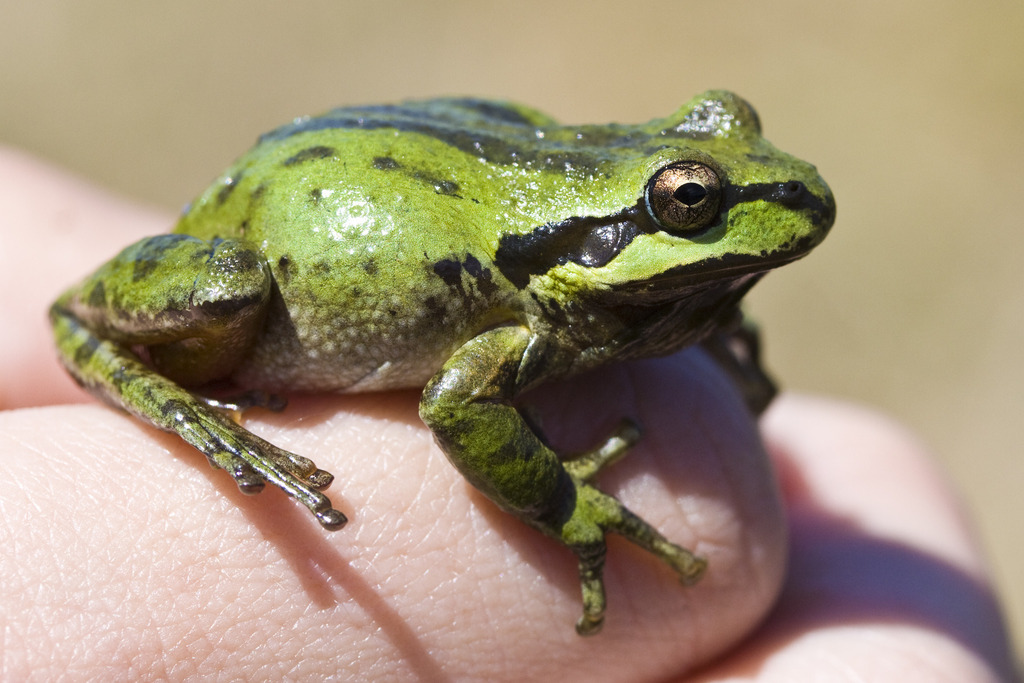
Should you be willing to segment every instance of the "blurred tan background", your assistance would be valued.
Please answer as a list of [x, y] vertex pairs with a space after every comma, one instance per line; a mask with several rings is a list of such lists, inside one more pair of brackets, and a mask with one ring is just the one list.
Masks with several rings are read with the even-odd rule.
[[6, 0], [0, 8], [0, 143], [21, 147], [127, 195], [173, 209], [184, 205], [262, 132], [294, 117], [336, 106], [442, 94], [470, 94], [522, 100], [569, 122], [641, 121], [665, 115], [702, 89], [735, 89], [758, 107], [769, 140], [817, 165], [837, 196], [840, 216], [831, 236], [810, 258], [772, 275], [751, 296], [751, 307], [766, 329], [769, 363], [788, 388], [832, 394], [879, 406], [913, 427], [933, 446], [972, 506], [1021, 645], [1024, 626], [1024, 554], [1019, 527], [1024, 517], [1024, 461], [1020, 434], [1024, 403], [1024, 291], [1016, 268], [1024, 253], [1024, 48], [1024, 3], [1014, 0], [967, 3], [946, 0], [746, 3], [522, 0], [518, 3], [390, 1], [159, 3]]

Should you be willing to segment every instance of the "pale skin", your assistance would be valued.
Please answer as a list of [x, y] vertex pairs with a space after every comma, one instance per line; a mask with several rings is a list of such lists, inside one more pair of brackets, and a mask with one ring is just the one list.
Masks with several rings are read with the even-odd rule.
[[459, 680], [815, 680], [994, 681], [1011, 677], [1007, 638], [977, 543], [955, 496], [924, 448], [900, 427], [874, 413], [821, 399], [783, 396], [761, 420], [768, 456], [758, 443], [757, 428], [720, 372], [698, 351], [606, 369], [537, 392], [536, 403], [553, 440], [577, 450], [593, 444], [625, 413], [645, 425], [646, 437], [630, 456], [600, 477], [601, 484], [673, 539], [709, 557], [709, 573], [699, 585], [685, 589], [652, 557], [613, 537], [607, 570], [608, 618], [602, 635], [583, 640], [572, 629], [579, 608], [574, 561], [563, 549], [501, 512], [467, 485], [437, 449], [416, 413], [417, 393], [296, 397], [281, 415], [253, 410], [244, 424], [283, 448], [306, 455], [337, 476], [330, 495], [352, 520], [343, 530], [328, 534], [296, 504], [274, 489], [249, 499], [186, 445], [90, 399], [73, 385], [54, 359], [44, 311], [58, 292], [132, 240], [167, 230], [173, 217], [125, 202], [21, 154], [0, 151], [0, 396], [0, 511], [1, 677], [50, 679], [68, 672], [75, 678], [323, 678]]

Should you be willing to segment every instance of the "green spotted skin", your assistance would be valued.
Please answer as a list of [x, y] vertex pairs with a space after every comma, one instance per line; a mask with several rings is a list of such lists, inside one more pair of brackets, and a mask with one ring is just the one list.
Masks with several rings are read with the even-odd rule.
[[[814, 167], [779, 151], [763, 139], [754, 109], [730, 92], [711, 91], [693, 99], [671, 116], [639, 125], [562, 126], [534, 110], [506, 103], [454, 98], [331, 111], [319, 117], [301, 118], [265, 135], [189, 207], [172, 233], [133, 244], [59, 299], [50, 310], [60, 357], [76, 380], [107, 401], [183, 438], [232, 475], [244, 492], [257, 492], [270, 481], [307, 506], [327, 529], [340, 528], [346, 521], [322, 492], [332, 479], [310, 461], [257, 438], [228, 417], [225, 406], [204, 398], [203, 387], [213, 382], [258, 391], [370, 391], [424, 386], [420, 414], [453, 464], [494, 503], [565, 545], [579, 557], [584, 611], [576, 629], [583, 635], [599, 631], [606, 605], [601, 577], [607, 532], [618, 532], [666, 561], [686, 584], [699, 579], [705, 562], [669, 541], [593, 484], [593, 475], [636, 441], [638, 430], [627, 421], [596, 450], [565, 463], [523, 419], [515, 404], [520, 393], [542, 382], [616, 360], [664, 354], [701, 342], [735, 376], [754, 410], [764, 407], [774, 391], [756, 361], [756, 339], [739, 327], [738, 301], [765, 271], [801, 257], [822, 240], [834, 220], [835, 202]], [[264, 402], [263, 394], [249, 394], [248, 403]]]

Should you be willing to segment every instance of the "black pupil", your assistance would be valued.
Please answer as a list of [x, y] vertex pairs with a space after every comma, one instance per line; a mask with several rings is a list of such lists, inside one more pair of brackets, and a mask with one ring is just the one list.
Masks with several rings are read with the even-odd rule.
[[700, 184], [692, 182], [688, 182], [681, 185], [674, 191], [673, 196], [676, 200], [688, 206], [694, 206], [704, 199], [707, 195], [707, 191], [705, 187]]

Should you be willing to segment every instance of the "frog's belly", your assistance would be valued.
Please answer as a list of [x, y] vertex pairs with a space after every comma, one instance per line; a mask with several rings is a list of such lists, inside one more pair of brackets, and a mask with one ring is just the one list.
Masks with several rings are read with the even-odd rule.
[[[393, 359], [384, 357], [376, 358], [359, 350], [349, 354], [336, 354], [323, 351], [281, 362], [277, 356], [268, 362], [246, 363], [233, 374], [233, 380], [245, 388], [260, 388], [273, 391], [361, 392], [406, 388], [422, 388], [444, 362], [444, 354], [431, 354], [418, 357], [407, 356]], [[252, 358], [260, 359], [258, 354]]]
[[423, 387], [456, 349], [488, 325], [481, 315], [472, 315], [473, 311], [412, 306], [403, 313], [386, 305], [369, 307], [300, 305], [279, 300], [271, 305], [264, 330], [246, 357], [230, 376], [242, 387], [282, 391], [326, 391], [353, 392]]

